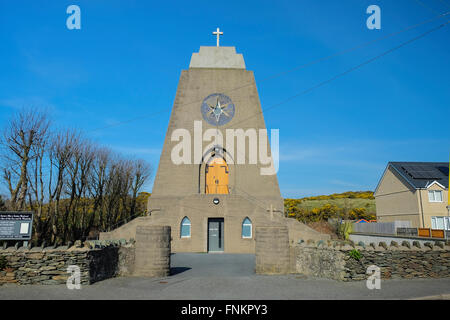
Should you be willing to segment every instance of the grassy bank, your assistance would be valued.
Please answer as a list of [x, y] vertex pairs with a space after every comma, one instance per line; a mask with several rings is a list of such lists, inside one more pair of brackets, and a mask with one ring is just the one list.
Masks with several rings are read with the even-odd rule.
[[331, 218], [358, 219], [363, 219], [372, 220], [376, 218], [375, 200], [371, 191], [359, 191], [355, 192], [346, 192], [338, 194], [325, 195], [295, 199], [285, 199], [284, 203], [286, 215], [306, 223], [311, 222], [325, 221]]

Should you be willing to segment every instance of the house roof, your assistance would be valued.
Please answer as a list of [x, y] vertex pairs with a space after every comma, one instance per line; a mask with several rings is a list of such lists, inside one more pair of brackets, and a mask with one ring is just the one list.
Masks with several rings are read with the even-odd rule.
[[387, 167], [392, 166], [410, 185], [417, 189], [426, 188], [430, 185], [435, 181], [443, 186], [448, 189], [449, 185], [449, 162], [389, 162]]

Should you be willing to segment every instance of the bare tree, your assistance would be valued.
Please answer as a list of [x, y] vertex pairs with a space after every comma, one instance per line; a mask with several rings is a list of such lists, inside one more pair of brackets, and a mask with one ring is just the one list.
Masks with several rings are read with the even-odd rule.
[[[44, 240], [51, 242], [85, 239], [92, 230], [110, 230], [133, 218], [143, 210], [138, 204], [139, 193], [150, 176], [152, 168], [145, 161], [126, 159], [106, 148], [101, 147], [84, 137], [79, 131], [68, 129], [52, 131], [46, 114], [33, 110], [23, 110], [14, 116], [0, 136], [0, 171], [3, 182], [10, 194], [6, 204], [12, 210], [23, 210], [27, 208], [34, 210], [36, 219], [34, 239], [40, 242]], [[0, 211], [5, 208], [4, 201], [0, 199]]]
[[64, 222], [65, 231], [64, 232], [65, 235], [70, 234], [69, 238], [75, 238], [80, 237], [84, 234], [87, 212], [88, 208], [86, 198], [87, 193], [90, 188], [90, 179], [93, 161], [94, 159], [94, 148], [92, 144], [88, 139], [80, 138], [74, 141], [72, 150], [73, 151], [67, 166], [68, 172], [68, 178], [66, 182], [66, 194], [69, 200], [65, 207]]
[[130, 162], [117, 157], [112, 161], [106, 185], [106, 189], [107, 195], [106, 200], [106, 228], [109, 230], [118, 223], [121, 217], [121, 213], [125, 212], [126, 202], [125, 200], [131, 184], [131, 175], [132, 177]]
[[136, 211], [136, 202], [139, 192], [144, 184], [148, 181], [152, 172], [150, 165], [146, 162], [142, 160], [136, 160], [132, 162], [133, 166], [133, 182], [131, 188], [131, 200], [130, 217], [134, 218]]
[[93, 211], [98, 213], [98, 225], [102, 230], [104, 227], [104, 221], [105, 215], [104, 206], [104, 202], [106, 194], [106, 186], [108, 178], [108, 172], [110, 167], [112, 154], [111, 150], [104, 148], [98, 148], [95, 152], [91, 174], [91, 186], [90, 191], [94, 202], [93, 207]]
[[50, 168], [49, 174], [48, 193], [49, 200], [48, 210], [49, 222], [51, 230], [51, 242], [55, 241], [57, 237], [64, 230], [59, 230], [58, 221], [60, 217], [60, 204], [63, 193], [63, 189], [66, 182], [68, 173], [67, 172], [70, 160], [74, 152], [74, 146], [78, 140], [79, 136], [78, 132], [71, 130], [66, 130], [56, 134], [53, 139], [49, 154]]
[[6, 204], [1, 195], [0, 196], [0, 211], [6, 211], [7, 209]]
[[30, 187], [31, 191], [28, 193], [29, 197], [29, 207], [36, 213], [35, 218], [36, 221], [35, 226], [35, 230], [36, 238], [40, 238], [43, 231], [44, 233], [42, 219], [45, 202], [45, 185], [47, 178], [45, 165], [47, 158], [49, 141], [51, 136], [48, 129], [47, 132], [40, 137], [32, 147], [34, 158], [30, 163], [29, 178]]
[[47, 133], [50, 123], [49, 119], [45, 113], [30, 109], [23, 109], [13, 117], [2, 133], [0, 143], [4, 149], [2, 153], [3, 157], [3, 168], [2, 166], [3, 177], [8, 187], [10, 194], [11, 207], [15, 210], [25, 210], [26, 198], [28, 194], [29, 180], [28, 170], [30, 161], [34, 159], [38, 150], [37, 146], [46, 140]]

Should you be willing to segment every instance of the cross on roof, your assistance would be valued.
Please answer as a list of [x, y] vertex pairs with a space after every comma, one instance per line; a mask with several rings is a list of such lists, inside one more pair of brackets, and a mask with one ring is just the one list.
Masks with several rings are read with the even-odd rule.
[[223, 35], [223, 32], [220, 31], [218, 27], [216, 31], [211, 34], [213, 34], [217, 36], [217, 47], [219, 47], [219, 39], [220, 35]]

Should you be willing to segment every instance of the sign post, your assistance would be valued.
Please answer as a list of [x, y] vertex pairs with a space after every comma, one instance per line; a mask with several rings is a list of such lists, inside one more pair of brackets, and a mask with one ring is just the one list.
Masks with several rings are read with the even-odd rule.
[[32, 234], [33, 216], [33, 212], [24, 212], [19, 211], [15, 212], [0, 212], [0, 240], [6, 240], [27, 241], [31, 239]]

